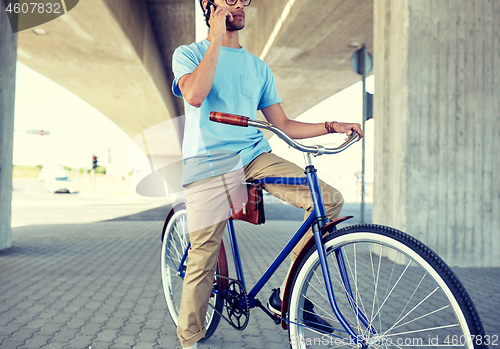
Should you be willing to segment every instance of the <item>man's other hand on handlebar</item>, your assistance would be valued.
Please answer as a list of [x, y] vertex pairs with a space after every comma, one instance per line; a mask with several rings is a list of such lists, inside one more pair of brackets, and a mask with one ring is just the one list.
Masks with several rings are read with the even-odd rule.
[[333, 124], [333, 128], [336, 134], [337, 133], [344, 133], [348, 136], [346, 139], [346, 141], [351, 134], [352, 134], [352, 130], [356, 131], [359, 135], [360, 137], [358, 141], [365, 136], [364, 135], [364, 134], [360, 124], [356, 123], [352, 123], [334, 122]]
[[302, 139], [320, 136], [330, 133], [344, 133], [348, 136], [352, 135], [352, 130], [356, 131], [360, 136], [360, 140], [364, 135], [360, 124], [356, 123], [345, 123], [333, 121], [329, 121], [322, 123], [307, 123], [288, 119], [283, 110], [280, 104], [275, 104], [268, 107], [261, 109], [267, 121], [280, 129], [286, 134], [293, 139]]

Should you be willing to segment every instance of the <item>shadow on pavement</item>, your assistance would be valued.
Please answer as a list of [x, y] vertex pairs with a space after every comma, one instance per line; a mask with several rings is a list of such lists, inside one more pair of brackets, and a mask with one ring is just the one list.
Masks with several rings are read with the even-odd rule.
[[[295, 207], [290, 205], [279, 203], [265, 203], [265, 212], [266, 220], [298, 221], [302, 221], [304, 216], [304, 210]], [[143, 211], [135, 214], [119, 217], [104, 221], [164, 221], [172, 205], [165, 205], [152, 209]], [[360, 204], [354, 203], [345, 203], [340, 216], [346, 216], [351, 215], [355, 217], [341, 226], [360, 223]], [[372, 220], [372, 204], [365, 204], [365, 222], [368, 223]]]
[[108, 220], [104, 220], [104, 222], [123, 221], [164, 221], [166, 217], [172, 206], [169, 204], [140, 212], [135, 214], [123, 216]]

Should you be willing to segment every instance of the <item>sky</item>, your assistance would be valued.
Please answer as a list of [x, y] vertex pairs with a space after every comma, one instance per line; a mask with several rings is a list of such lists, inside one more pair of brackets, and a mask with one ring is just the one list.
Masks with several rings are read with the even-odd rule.
[[[130, 170], [128, 162], [128, 145], [131, 139], [121, 129], [103, 114], [74, 94], [37, 72], [18, 62], [16, 73], [16, 90], [14, 132], [14, 165], [24, 165], [29, 166], [55, 164], [61, 164], [72, 168], [91, 167], [92, 155], [98, 156], [98, 164], [105, 166], [112, 174], [121, 175], [127, 174]], [[29, 130], [48, 131], [49, 135], [30, 134]]]
[[[361, 172], [362, 164], [362, 142], [357, 142], [342, 153], [331, 155], [325, 155], [313, 158], [313, 163], [318, 170], [318, 176], [326, 182], [341, 191], [347, 202], [355, 202], [357, 194], [356, 173]], [[361, 124], [362, 118], [362, 85], [361, 81], [332, 96], [301, 114], [296, 120], [304, 122], [319, 123], [324, 123], [325, 121], [356, 122]], [[373, 158], [374, 122], [372, 118], [365, 123], [365, 177], [367, 182], [373, 182]], [[301, 166], [306, 166], [301, 152], [291, 148], [275, 135], [269, 141], [274, 153]], [[318, 144], [328, 147], [335, 147], [340, 145], [345, 141], [346, 135], [332, 134], [301, 141], [303, 145], [314, 145]], [[367, 80], [367, 91], [374, 94], [374, 77], [370, 76]]]
[[[90, 167], [93, 154], [98, 156], [99, 165], [105, 166], [109, 174], [123, 176], [131, 171], [129, 160], [129, 144], [131, 140], [121, 129], [103, 114], [77, 96], [42, 75], [18, 62], [16, 76], [15, 130], [14, 137], [14, 165], [37, 165], [60, 164], [74, 168]], [[361, 141], [340, 154], [317, 157], [313, 161], [321, 178], [341, 191], [347, 200], [352, 202], [356, 200], [356, 173], [361, 171]], [[308, 122], [340, 121], [361, 123], [362, 109], [362, 83], [358, 82], [303, 113], [297, 120]], [[274, 153], [302, 166], [304, 162], [302, 153], [290, 148], [282, 141], [274, 136], [269, 140]], [[366, 177], [368, 182], [373, 180], [373, 120], [369, 120], [365, 125], [366, 143]], [[319, 144], [329, 147], [340, 145], [346, 137], [340, 135], [328, 135], [302, 141], [306, 145]], [[367, 80], [367, 90], [373, 92], [373, 76]], [[50, 132], [49, 135], [30, 134], [29, 130]]]

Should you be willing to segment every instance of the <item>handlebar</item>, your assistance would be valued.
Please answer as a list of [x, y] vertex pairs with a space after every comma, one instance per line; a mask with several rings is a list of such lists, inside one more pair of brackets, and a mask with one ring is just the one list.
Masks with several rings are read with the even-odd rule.
[[360, 138], [358, 133], [353, 130], [351, 136], [340, 146], [333, 148], [326, 148], [320, 145], [310, 146], [306, 146], [298, 143], [291, 138], [278, 128], [269, 123], [264, 121], [252, 120], [250, 118], [233, 114], [223, 113], [212, 111], [209, 118], [212, 121], [237, 126], [246, 127], [250, 126], [268, 130], [272, 132], [292, 147], [300, 151], [313, 154], [313, 155], [318, 156], [326, 154], [336, 154], [343, 151], [356, 142]]

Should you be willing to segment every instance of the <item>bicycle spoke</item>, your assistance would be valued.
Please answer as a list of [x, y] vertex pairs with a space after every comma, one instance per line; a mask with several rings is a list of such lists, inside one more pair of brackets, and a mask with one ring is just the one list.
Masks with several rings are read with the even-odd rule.
[[[314, 269], [313, 274], [323, 289], [325, 294], [327, 294], [327, 292], [326, 288], [323, 284], [323, 283], [317, 275], [316, 270], [315, 271]], [[317, 289], [317, 292], [323, 296], [327, 301], [328, 299], [328, 298], [322, 294]]]
[[[375, 308], [375, 304], [377, 304], [377, 308], [379, 306], [378, 291], [378, 284], [380, 276], [381, 261], [382, 259], [383, 250], [384, 246], [382, 244], [380, 247], [379, 259], [377, 271], [376, 279], [374, 287], [374, 295], [373, 299], [372, 308], [370, 319], [370, 325], [372, 324], [375, 316], [374, 314]], [[379, 324], [379, 327], [381, 327], [381, 324]], [[380, 323], [380, 318], [379, 321]]]
[[[387, 285], [386, 291], [384, 297], [385, 300], [387, 296], [387, 295], [392, 279], [394, 272], [394, 271], [399, 254], [399, 251], [397, 251], [396, 257], [395, 257], [393, 262], [391, 271], [389, 279]], [[380, 309], [379, 321], [382, 317], [382, 308], [378, 308]], [[381, 325], [380, 327], [380, 331], [382, 329]], [[391, 291], [392, 293], [392, 290]]]
[[[303, 313], [307, 313], [316, 315], [321, 318], [330, 320], [334, 321], [339, 322], [338, 319], [334, 318], [330, 316], [319, 315], [318, 313], [311, 311], [305, 310], [307, 309], [302, 308]], [[329, 315], [327, 312], [315, 303], [308, 299], [309, 298], [303, 297], [306, 299], [310, 301], [316, 307], [317, 307], [327, 314]]]
[[[176, 251], [175, 250], [175, 254], [177, 257], [178, 258], [174, 257], [174, 255], [173, 251], [171, 251], [170, 247], [167, 247], [167, 251], [169, 252], [170, 259], [174, 259], [180, 263], [181, 261], [182, 255], [180, 255], [176, 247], [174, 246], [172, 247], [174, 247]], [[178, 257], [181, 256], [181, 258]]]
[[[330, 275], [335, 278], [335, 279], [340, 286], [343, 290], [345, 294], [349, 301], [350, 300], [355, 301], [349, 293], [344, 283], [338, 278], [330, 271]], [[338, 274], [340, 275], [340, 271], [336, 262], [336, 260], [333, 261], [335, 262], [334, 264], [336, 268]], [[361, 302], [362, 304], [362, 299]], [[333, 257], [332, 258], [333, 260]]]
[[[420, 281], [417, 285], [415, 289], [410, 297], [406, 303], [404, 307], [398, 316], [396, 320], [397, 322], [402, 321], [400, 319], [403, 314], [416, 293], [423, 281], [427, 274], [428, 273], [424, 274]], [[397, 324], [396, 322], [395, 326]]]
[[452, 325], [448, 325], [435, 327], [417, 330], [404, 332], [393, 334], [387, 335], [384, 337], [388, 337], [399, 336], [405, 334], [411, 334], [424, 332], [433, 330], [449, 328], [455, 327], [459, 326], [459, 324], [456, 324]]
[[[445, 309], [449, 308], [449, 305], [447, 305], [441, 308], [428, 313], [419, 317], [402, 324], [393, 328], [394, 329], [404, 326], [415, 321], [417, 321], [421, 319], [431, 315], [439, 312]], [[459, 324], [454, 324], [457, 325]]]
[[[328, 297], [323, 294], [313, 285], [309, 282], [308, 282], [311, 287], [327, 301], [329, 305], [329, 301]], [[313, 271], [313, 274], [316, 278], [325, 291], [325, 293], [327, 292], [326, 289], [318, 276], [317, 277], [316, 271]], [[334, 276], [335, 278], [344, 289], [345, 291], [345, 286]], [[346, 319], [351, 322], [352, 325], [354, 325], [354, 323], [351, 319], [347, 317]], [[325, 313], [329, 314], [329, 313], [320, 307]], [[331, 319], [340, 323], [336, 318], [335, 319]]]
[[[342, 279], [337, 278], [335, 274], [334, 275], [330, 269], [329, 272], [330, 274], [344, 290], [346, 294], [348, 293], [346, 288], [344, 284], [341, 280]], [[337, 272], [340, 276], [340, 271], [336, 260], [332, 255], [332, 259], [334, 263]], [[349, 298], [352, 299], [352, 297]]]
[[[358, 295], [358, 299], [353, 299], [350, 294], [347, 290], [345, 285], [334, 273], [333, 275], [330, 269], [330, 274], [337, 282], [342, 288], [347, 298], [356, 304], [360, 303], [361, 309], [357, 309], [357, 313], [351, 308], [350, 308], [352, 312], [356, 315], [356, 325], [350, 317], [344, 317], [351, 325], [357, 327], [360, 332], [365, 332], [370, 330], [364, 326], [361, 326], [359, 319], [359, 311], [361, 310], [366, 313], [360, 292], [357, 283], [357, 277], [355, 277], [355, 281], [356, 293]], [[314, 276], [325, 292], [325, 294], [321, 293], [316, 287], [309, 282], [309, 284], [324, 300], [329, 301], [326, 295], [326, 290], [321, 279], [317, 274], [316, 271], [312, 271]], [[346, 259], [351, 275], [353, 274], [351, 264], [350, 265], [348, 254], [344, 251], [343, 251], [345, 259]], [[336, 268], [338, 273], [340, 274], [337, 263], [332, 253], [332, 259]], [[329, 316], [328, 318], [340, 323], [337, 318], [333, 319]], [[316, 307], [317, 306], [326, 313], [328, 312], [314, 303]]]
[[[175, 235], [182, 238], [183, 239], [176, 242], [181, 246], [181, 247], [184, 251], [185, 250], [187, 246], [186, 235], [183, 224], [181, 223], [177, 223], [179, 224], [175, 224], [174, 229], [176, 233]], [[182, 224], [182, 228], [181, 226]]]
[[[356, 257], [354, 257], [355, 269], [354, 281], [354, 285], [356, 290], [355, 295], [356, 299], [355, 300], [350, 297], [351, 296], [348, 297], [354, 301], [355, 301], [356, 309], [356, 310], [352, 309], [355, 314], [358, 320], [358, 328], [361, 328], [359, 322], [359, 304], [361, 304], [361, 308], [366, 315], [366, 310], [365, 310], [361, 296], [359, 293], [358, 282], [357, 284], [356, 265]], [[346, 253], [344, 257], [347, 262], [352, 277], [353, 273], [352, 270], [347, 253]], [[354, 250], [353, 255], [356, 256], [356, 244], [353, 244], [353, 248]], [[360, 303], [358, 303], [358, 295], [359, 297]], [[346, 249], [342, 249], [343, 253]], [[352, 289], [352, 284], [351, 287]]]
[[[310, 300], [310, 299], [303, 295], [302, 297], [305, 299], [306, 299], [312, 303], [313, 305], [321, 310], [326, 314], [329, 316], [320, 315], [316, 313], [317, 316], [329, 319], [334, 321], [339, 322], [338, 319], [331, 317], [329, 313], [316, 303]], [[314, 312], [310, 312], [304, 309], [301, 309], [305, 312], [312, 313], [310, 314], [315, 314]], [[313, 288], [315, 287], [311, 285]]]
[[188, 233], [187, 226], [186, 217], [183, 217], [179, 223], [180, 228], [179, 228], [181, 231], [179, 235], [181, 235], [183, 238], [183, 243], [184, 241], [183, 247], [184, 249], [187, 248], [189, 242], [188, 241]]
[[177, 275], [178, 270], [177, 268], [173, 268], [176, 266], [174, 265], [174, 267], [171, 266], [169, 265], [166, 266], [175, 273], [173, 274], [176, 275]]
[[[329, 300], [327, 296], [319, 291], [309, 280], [308, 283], [320, 296], [322, 296], [328, 303], [329, 301]], [[314, 275], [316, 275], [316, 273], [314, 270]], [[319, 282], [319, 277], [318, 280]], [[326, 293], [326, 288], [325, 291]]]
[[178, 244], [181, 249], [182, 247], [182, 246], [180, 242], [179, 242], [174, 238], [172, 239], [175, 241], [171, 241], [171, 242], [168, 246], [169, 253], [170, 252], [172, 252], [170, 248], [171, 245], [175, 250], [176, 255], [182, 258], [183, 254], [184, 253], [181, 253], [177, 247]]
[[428, 295], [413, 308], [402, 318], [395, 323], [392, 327], [385, 332], [386, 333], [387, 333], [394, 328], [397, 324], [408, 316], [416, 309], [422, 304], [430, 297], [440, 288], [438, 287]]
[[174, 229], [176, 233], [173, 235], [173, 238], [175, 243], [174, 245], [179, 256], [182, 257], [187, 246], [186, 239], [186, 235], [182, 226], [182, 224], [179, 220], [174, 226]]
[[182, 288], [182, 283], [177, 283], [172, 287], [172, 291], [179, 289], [181, 286]]
[[178, 252], [176, 247], [174, 246], [175, 251], [171, 250], [171, 245], [167, 245], [166, 248], [168, 252], [168, 255], [169, 259], [174, 259], [178, 261], [179, 263], [181, 260], [182, 256], [180, 256]]
[[[357, 244], [353, 244], [354, 267], [354, 279], [355, 289], [356, 289], [355, 293], [356, 303], [355, 301], [356, 308], [355, 310], [353, 309], [355, 313], [357, 321], [357, 328], [359, 329], [361, 328], [360, 324], [359, 315], [359, 308], [358, 304], [359, 304], [358, 300], [359, 292], [357, 281], [357, 257], [356, 248]], [[351, 270], [351, 274], [352, 276], [352, 272]]]
[[[375, 315], [375, 316], [380, 312], [390, 296], [404, 275], [406, 271], [412, 262], [412, 260], [410, 260], [406, 267], [396, 282], [389, 293], [385, 298], [383, 302]], [[379, 318], [380, 320], [380, 317]], [[370, 324], [371, 326], [371, 323]]]

